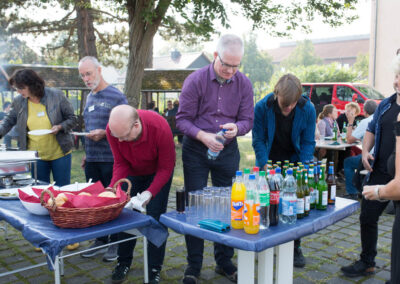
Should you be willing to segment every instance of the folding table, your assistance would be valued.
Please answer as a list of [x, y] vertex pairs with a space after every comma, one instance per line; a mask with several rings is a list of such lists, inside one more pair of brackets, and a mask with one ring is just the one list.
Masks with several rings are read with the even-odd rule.
[[[155, 245], [159, 246], [166, 240], [168, 233], [165, 228], [150, 216], [144, 215], [135, 211], [124, 209], [118, 218], [106, 223], [86, 228], [76, 229], [63, 229], [55, 226], [48, 215], [44, 216], [34, 215], [28, 212], [23, 206], [19, 200], [0, 200], [0, 220], [4, 220], [16, 229], [20, 231], [25, 239], [35, 246], [41, 248], [47, 257], [47, 263], [50, 270], [54, 270], [56, 284], [60, 284], [60, 274], [63, 274], [63, 258], [78, 254], [84, 252], [84, 250], [66, 255], [62, 255], [62, 250], [67, 245], [94, 239], [103, 236], [121, 232], [126, 232], [132, 234], [137, 230], [143, 235], [144, 243], [144, 270], [145, 282], [148, 282], [147, 257], [147, 239]], [[46, 263], [41, 263], [12, 271], [1, 273], [0, 277], [41, 266], [46, 265]], [[131, 239], [141, 237], [134, 235]], [[127, 241], [128, 239], [119, 242]]]
[[255, 253], [258, 253], [258, 283], [273, 283], [274, 253], [275, 248], [276, 259], [275, 282], [281, 284], [293, 283], [293, 240], [315, 233], [339, 221], [355, 212], [359, 207], [358, 201], [337, 197], [336, 200], [336, 205], [329, 205], [327, 209], [322, 211], [314, 209], [311, 210], [309, 216], [302, 219], [297, 220], [296, 224], [290, 225], [280, 223], [276, 226], [271, 226], [269, 229], [261, 231], [257, 234], [253, 235], [246, 234], [243, 230], [238, 230], [232, 229], [226, 233], [220, 233], [207, 230], [200, 228], [197, 224], [198, 219], [193, 218], [181, 213], [175, 212], [169, 212], [161, 215], [160, 222], [178, 233], [191, 235], [196, 237], [230, 246], [238, 249], [238, 284], [243, 283], [247, 284], [254, 283], [255, 275]]

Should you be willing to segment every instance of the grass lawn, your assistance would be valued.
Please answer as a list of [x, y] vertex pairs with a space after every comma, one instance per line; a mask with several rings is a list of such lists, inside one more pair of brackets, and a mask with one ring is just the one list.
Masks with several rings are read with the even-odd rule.
[[[251, 137], [239, 137], [238, 140], [239, 147], [241, 155], [240, 169], [247, 167], [253, 167], [255, 164], [255, 157], [253, 149], [251, 145]], [[71, 183], [78, 182], [85, 182], [85, 177], [84, 172], [80, 165], [81, 165], [81, 161], [84, 154], [84, 150], [74, 150], [72, 154], [71, 182]], [[181, 160], [182, 151], [181, 146], [176, 146], [176, 163], [175, 167], [173, 180], [172, 185], [172, 190], [183, 186], [184, 182], [183, 176], [182, 159]]]

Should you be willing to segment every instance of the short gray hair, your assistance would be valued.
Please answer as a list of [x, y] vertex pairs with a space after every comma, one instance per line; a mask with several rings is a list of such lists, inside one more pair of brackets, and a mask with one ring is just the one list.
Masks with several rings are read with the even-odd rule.
[[96, 57], [92, 56], [86, 56], [84, 57], [79, 61], [78, 66], [82, 63], [88, 60], [92, 62], [95, 66], [96, 67], [101, 67], [101, 65]]
[[240, 56], [243, 56], [244, 52], [244, 47], [243, 42], [241, 38], [235, 35], [231, 34], [224, 34], [219, 40], [217, 46], [217, 51], [220, 56], [221, 56], [226, 52], [234, 54], [240, 54]]
[[367, 100], [364, 104], [364, 112], [365, 112], [369, 115], [373, 115], [378, 105], [374, 100], [368, 99], [370, 100]]
[[393, 61], [393, 68], [395, 75], [400, 75], [400, 54], [396, 55], [396, 56]]

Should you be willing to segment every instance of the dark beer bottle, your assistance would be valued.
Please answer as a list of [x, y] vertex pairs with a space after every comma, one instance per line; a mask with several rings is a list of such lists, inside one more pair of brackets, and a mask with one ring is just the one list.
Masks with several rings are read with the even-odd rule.
[[336, 194], [336, 184], [334, 172], [334, 164], [333, 162], [329, 162], [328, 176], [327, 177], [326, 181], [328, 185], [328, 203], [329, 205], [333, 205], [335, 204]]
[[302, 183], [304, 195], [304, 215], [307, 216], [309, 215], [310, 207], [310, 193], [308, 185], [307, 173], [307, 169], [303, 169], [302, 172]]
[[328, 186], [325, 179], [325, 165], [321, 165], [321, 177], [318, 182], [317, 186], [318, 190], [318, 198], [317, 209], [321, 210], [325, 210], [327, 209], [328, 199]]
[[297, 202], [296, 211], [297, 215], [297, 219], [302, 219], [304, 216], [304, 194], [302, 182], [301, 172], [298, 172], [297, 175], [296, 179], [297, 183], [297, 191], [296, 189]]

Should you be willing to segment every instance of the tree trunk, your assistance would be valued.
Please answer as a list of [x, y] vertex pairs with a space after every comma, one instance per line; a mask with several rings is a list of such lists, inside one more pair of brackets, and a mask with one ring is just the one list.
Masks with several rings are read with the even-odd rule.
[[96, 40], [93, 22], [93, 17], [91, 13], [91, 0], [75, 0], [75, 5], [77, 17], [77, 28], [78, 44], [79, 58], [83, 58], [85, 56], [93, 56], [97, 58]]
[[125, 82], [125, 92], [129, 104], [136, 108], [139, 106], [140, 100], [140, 94], [145, 65], [151, 53], [152, 44], [154, 36], [157, 31], [162, 19], [171, 3], [171, 0], [162, 0], [158, 1], [158, 6], [152, 9], [153, 15], [152, 22], [146, 22], [143, 17], [144, 15], [149, 13], [148, 8], [148, 1], [144, 0], [127, 0], [126, 2], [129, 18], [129, 56], [128, 65]]

